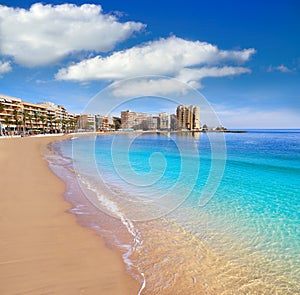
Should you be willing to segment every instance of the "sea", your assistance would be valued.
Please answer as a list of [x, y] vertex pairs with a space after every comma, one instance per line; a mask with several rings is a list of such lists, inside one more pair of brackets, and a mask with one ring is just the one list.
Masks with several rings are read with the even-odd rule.
[[69, 213], [76, 214], [78, 222], [83, 226], [94, 229], [97, 234], [104, 238], [108, 247], [121, 251], [127, 270], [140, 284], [140, 294], [300, 294], [300, 129], [286, 130], [247, 130], [243, 133], [185, 132], [158, 132], [146, 133], [130, 132], [123, 134], [105, 134], [98, 136], [75, 136], [69, 140], [52, 143], [45, 155], [50, 167], [66, 184], [65, 199], [73, 205]]

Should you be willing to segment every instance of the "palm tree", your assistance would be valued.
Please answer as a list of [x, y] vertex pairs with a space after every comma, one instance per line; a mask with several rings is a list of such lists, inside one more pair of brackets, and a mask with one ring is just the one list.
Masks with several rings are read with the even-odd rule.
[[28, 113], [26, 110], [23, 110], [23, 119], [22, 117], [23, 121], [23, 130], [24, 134], [26, 130], [26, 119], [27, 119], [29, 114]]
[[66, 119], [64, 119], [61, 121], [62, 125], [62, 131], [65, 132], [66, 132], [66, 126], [67, 122]]
[[[4, 105], [1, 101], [0, 103], [0, 112], [1, 114], [4, 110]], [[2, 126], [0, 122], [0, 133], [1, 137], [3, 133], [2, 130]]]
[[17, 128], [19, 132], [21, 131], [21, 127], [23, 124], [22, 125], [22, 120], [21, 120], [17, 122]]
[[34, 114], [36, 126], [36, 129], [38, 129], [39, 117], [38, 113], [39, 115], [38, 111], [35, 111]]
[[57, 131], [57, 125], [61, 123], [61, 120], [60, 119], [56, 119], [55, 122], [55, 127]]
[[45, 121], [46, 117], [43, 115], [41, 115], [40, 118], [42, 122], [43, 133], [45, 133]]
[[32, 123], [33, 115], [32, 115], [28, 113], [27, 117], [29, 120], [30, 124], [30, 128], [33, 129], [33, 127]]
[[76, 125], [77, 121], [76, 119], [70, 119], [70, 126], [72, 131], [74, 132], [75, 130]]
[[9, 132], [10, 130], [10, 126], [11, 122], [9, 117], [7, 115], [4, 119], [6, 126], [6, 132]]
[[17, 127], [17, 131], [18, 129], [19, 123], [19, 119], [18, 115], [19, 115], [17, 110], [16, 109], [13, 111], [13, 115], [16, 127]]
[[49, 114], [48, 113], [47, 118], [50, 123], [50, 129], [52, 133], [53, 118], [53, 116]]

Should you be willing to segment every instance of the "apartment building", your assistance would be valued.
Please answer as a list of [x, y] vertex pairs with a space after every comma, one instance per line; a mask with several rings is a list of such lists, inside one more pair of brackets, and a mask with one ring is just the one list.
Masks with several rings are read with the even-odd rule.
[[149, 114], [138, 112], [133, 112], [129, 110], [127, 110], [121, 112], [121, 118], [122, 128], [125, 129], [134, 129], [136, 130], [141, 129], [145, 129], [147, 126], [147, 120], [149, 116]]
[[20, 98], [11, 97], [6, 95], [1, 94], [0, 97], [0, 127], [1, 135], [2, 133], [4, 128], [10, 127], [14, 129], [18, 127], [17, 120], [15, 120], [19, 118], [15, 118], [16, 112], [20, 112], [19, 111], [22, 107], [21, 102], [22, 102]]
[[96, 129], [99, 131], [106, 131], [111, 130], [111, 126], [114, 126], [114, 118], [111, 116], [96, 115]]
[[159, 114], [159, 129], [162, 130], [170, 130], [171, 128], [171, 118], [170, 114], [166, 113], [167, 112], [163, 112]]
[[54, 103], [50, 102], [45, 102], [37, 104], [46, 108], [46, 115], [48, 119], [48, 126], [53, 129], [54, 127], [57, 129], [61, 130], [65, 128], [70, 128], [72, 124], [72, 122], [76, 122], [77, 125], [77, 117], [73, 114], [68, 113], [66, 109], [61, 105], [55, 105]]
[[191, 130], [199, 130], [200, 128], [200, 107], [198, 106], [192, 105], [188, 106], [180, 105], [177, 108], [176, 112], [177, 120], [177, 129], [184, 130], [182, 129]]
[[78, 129], [88, 131], [96, 131], [96, 118], [94, 114], [83, 114], [79, 116], [78, 123]]
[[60, 132], [64, 129], [69, 129], [75, 120], [75, 116], [68, 113], [64, 107], [60, 105], [56, 105], [50, 102], [38, 103], [36, 104], [23, 101], [19, 98], [9, 96], [0, 94], [0, 130], [1, 134], [11, 131], [19, 131], [21, 132], [29, 130], [33, 131], [56, 132]]
[[129, 110], [125, 111], [121, 111], [121, 118], [122, 128], [124, 129], [145, 130], [155, 130], [159, 129], [159, 116], [145, 113], [137, 112], [133, 112]]
[[21, 107], [19, 111], [20, 112], [20, 116], [23, 122], [23, 115], [25, 112], [25, 129], [32, 129], [39, 130], [44, 128], [46, 124], [47, 116], [47, 109], [44, 105], [35, 104], [27, 102], [21, 102]]

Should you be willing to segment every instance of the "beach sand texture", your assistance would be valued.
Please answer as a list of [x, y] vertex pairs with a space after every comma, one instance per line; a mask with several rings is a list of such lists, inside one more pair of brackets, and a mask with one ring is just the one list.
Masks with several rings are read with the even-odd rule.
[[74, 215], [64, 212], [71, 206], [63, 199], [64, 183], [52, 173], [47, 164], [41, 155], [41, 150], [56, 137], [40, 137], [38, 138], [20, 138], [0, 140], [0, 165], [1, 169], [0, 186], [0, 294], [123, 294], [138, 294], [139, 284], [127, 274], [120, 254], [106, 247], [103, 240], [91, 230], [79, 226]]

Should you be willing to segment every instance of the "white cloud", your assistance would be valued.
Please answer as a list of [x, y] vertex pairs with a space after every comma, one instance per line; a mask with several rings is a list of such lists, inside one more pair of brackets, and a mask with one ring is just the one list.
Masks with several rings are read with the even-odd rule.
[[172, 93], [173, 94], [183, 95], [187, 93], [189, 89], [187, 85], [181, 82], [174, 79], [163, 78], [151, 78], [143, 77], [145, 78], [136, 79], [125, 81], [121, 84], [117, 83], [110, 85], [109, 87], [113, 96], [118, 97], [129, 97], [150, 96], [164, 96]]
[[[173, 36], [165, 39], [149, 42], [140, 46], [136, 46], [126, 50], [114, 53], [106, 57], [97, 56], [93, 58], [87, 59], [60, 70], [56, 75], [56, 80], [71, 80], [78, 81], [101, 80], [117, 80], [136, 76], [151, 75], [162, 75], [183, 78], [188, 70], [190, 76], [194, 75], [196, 80], [209, 76], [223, 76], [228, 75], [225, 73], [227, 70], [229, 75], [239, 74], [250, 71], [239, 67], [225, 67], [216, 67], [216, 65], [224, 64], [225, 62], [238, 63], [245, 63], [255, 52], [253, 48], [237, 51], [224, 51], [209, 43], [197, 41], [189, 41]], [[190, 80], [191, 83], [198, 82]], [[185, 74], [182, 70], [186, 70]]]
[[126, 83], [118, 84], [114, 84], [110, 87], [114, 90], [113, 91], [114, 96], [124, 96], [128, 97], [143, 96], [165, 95], [173, 93], [174, 94], [183, 95], [190, 91], [191, 91], [191, 87], [198, 89], [203, 87], [200, 80], [205, 77], [220, 77], [243, 74], [244, 73], [248, 73], [252, 72], [248, 69], [243, 67], [234, 67], [226, 66], [224, 67], [210, 67], [212, 68], [205, 67], [198, 69], [182, 69], [176, 79], [169, 79], [166, 77], [159, 77], [153, 78], [145, 76], [141, 78], [126, 81]]
[[11, 68], [10, 62], [6, 62], [0, 61], [0, 77], [2, 77], [2, 75], [11, 71], [12, 71], [12, 66]]
[[287, 67], [283, 65], [279, 65], [281, 66], [276, 67], [276, 69], [282, 72], [292, 72], [292, 70], [291, 70]]
[[269, 72], [278, 71], [285, 73], [293, 72], [293, 70], [284, 65], [280, 65], [275, 67], [271, 66], [268, 69]]
[[31, 6], [29, 10], [18, 8], [13, 8], [1, 5], [0, 6], [1, 29], [0, 34], [1, 40], [0, 53], [4, 55], [12, 56], [17, 63], [27, 66], [36, 66], [49, 64], [55, 62], [72, 53], [80, 51], [107, 52], [113, 49], [117, 43], [125, 40], [136, 31], [139, 31], [145, 27], [143, 24], [136, 22], [127, 22], [123, 23], [119, 22], [117, 17], [109, 14], [104, 14], [100, 5], [86, 4], [79, 6], [72, 4], [54, 5], [44, 5], [39, 2]]
[[[252, 71], [251, 70], [247, 68], [241, 67], [223, 66], [225, 67], [209, 67], [195, 68], [191, 69], [187, 68], [182, 69], [177, 77], [180, 80], [190, 85], [191, 87], [197, 81], [203, 79], [201, 78], [210, 77], [220, 77], [238, 75], [245, 73], [249, 73]], [[197, 85], [199, 86], [195, 88], [200, 88], [201, 85]]]

